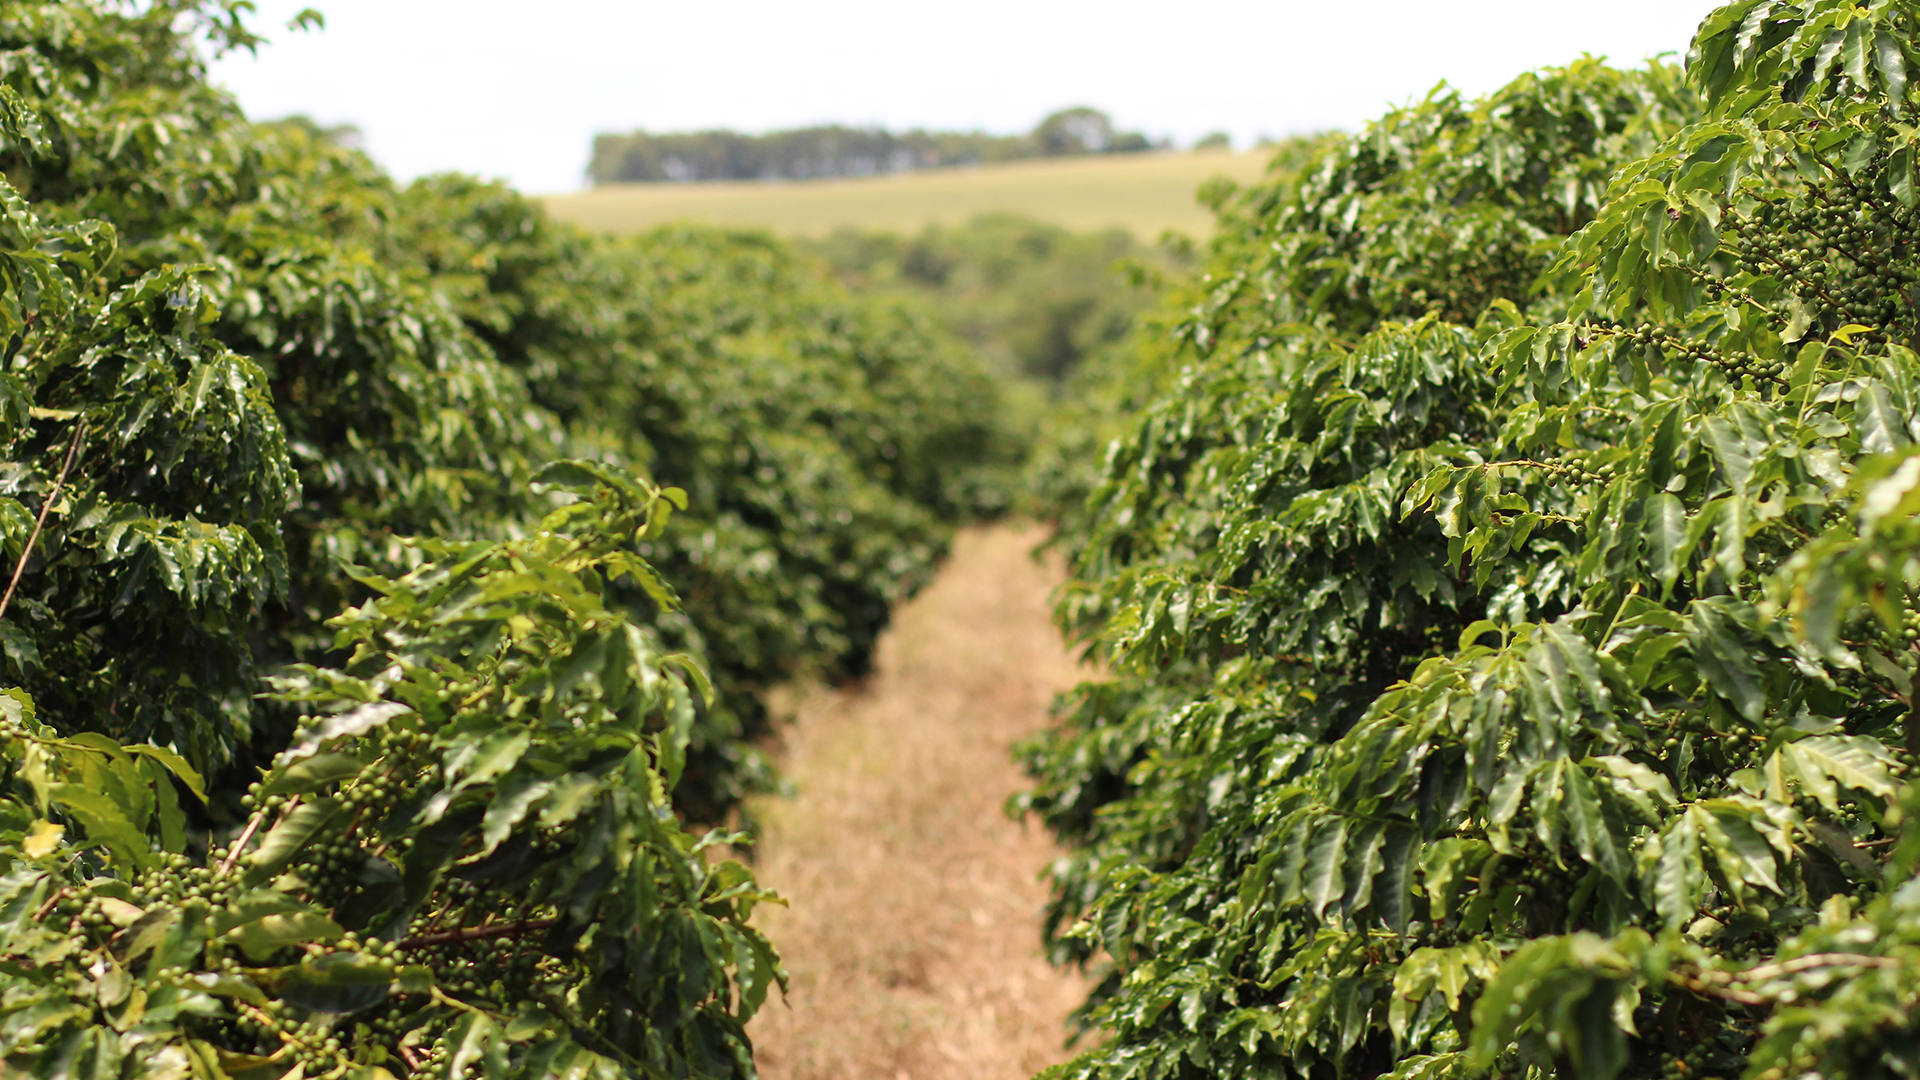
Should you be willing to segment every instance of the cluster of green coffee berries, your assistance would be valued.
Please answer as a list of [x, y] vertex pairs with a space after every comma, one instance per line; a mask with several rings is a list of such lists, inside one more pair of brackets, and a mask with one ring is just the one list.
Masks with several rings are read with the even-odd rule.
[[1732, 732], [1715, 730], [1705, 723], [1684, 722], [1675, 725], [1662, 742], [1662, 747], [1670, 752], [1678, 750], [1687, 736], [1695, 736], [1695, 745], [1702, 754], [1715, 751], [1728, 760], [1765, 744], [1767, 737], [1757, 732]]
[[429, 1004], [423, 1007], [414, 999], [400, 995], [390, 999], [376, 1011], [360, 1015], [354, 1022], [354, 1041], [363, 1061], [366, 1046], [379, 1046], [387, 1048], [389, 1060], [384, 1065], [395, 1072], [393, 1058], [397, 1058], [409, 1068], [426, 1074], [444, 1069], [445, 1059], [442, 1035], [450, 1020], [444, 1008]]
[[[504, 1006], [542, 993], [560, 995], [579, 975], [575, 962], [546, 954], [543, 947], [544, 924], [519, 930], [515, 923], [537, 923], [552, 912], [548, 909], [520, 905], [471, 882], [449, 878], [441, 883], [430, 910], [415, 917], [398, 945], [409, 963], [423, 965], [438, 973], [441, 990], [465, 998], [482, 997]], [[456, 936], [460, 927], [471, 928], [483, 923], [500, 931], [478, 936]]]
[[[300, 1019], [290, 1014], [295, 1011], [278, 999], [269, 999], [259, 1005], [239, 1008], [235, 1015], [219, 1025], [224, 1029], [219, 1044], [229, 1048], [247, 1050], [259, 1054], [271, 1055], [299, 1040], [311, 1041], [317, 1033], [311, 1019]], [[324, 1035], [320, 1044], [324, 1050]]]
[[[438, 1037], [456, 1015], [420, 995], [396, 994], [371, 1010], [346, 1018], [303, 1010], [273, 998], [256, 1007], [242, 1005], [234, 1016], [215, 1021], [217, 1045], [265, 1055], [279, 1054], [287, 1064], [304, 1063], [307, 1075], [324, 1075], [348, 1063], [349, 1058], [365, 1061], [368, 1046], [385, 1046], [388, 1067], [403, 1063], [408, 1071], [431, 1070], [447, 1061]], [[333, 946], [340, 951], [360, 953], [391, 965], [428, 959], [398, 942], [348, 932]], [[477, 973], [466, 971], [467, 957], [456, 956], [452, 965], [434, 964], [447, 991], [470, 990]], [[243, 975], [237, 962], [220, 963], [217, 956], [213, 968]]]
[[69, 931], [77, 933], [86, 930], [103, 930], [112, 927], [103, 904], [105, 898], [92, 892], [87, 886], [84, 885], [64, 891], [51, 908], [53, 916], [67, 920]]
[[1910, 291], [1920, 280], [1920, 270], [1898, 255], [1914, 239], [1915, 213], [1894, 201], [1878, 202], [1851, 182], [1835, 181], [1812, 188], [1796, 199], [1761, 204], [1748, 215], [1730, 215], [1722, 229], [1722, 241], [1738, 269], [1756, 276], [1770, 276], [1788, 285], [1797, 297], [1845, 321], [1881, 329], [1912, 321]]
[[1891, 628], [1881, 627], [1881, 635], [1883, 643], [1896, 648], [1906, 646], [1920, 646], [1920, 611], [1915, 608], [1920, 601], [1910, 599], [1902, 606], [1899, 625]]
[[1659, 1075], [1665, 1080], [1732, 1080], [1745, 1072], [1745, 1055], [1728, 1053], [1710, 1041], [1698, 1041], [1686, 1040], [1680, 1050], [1671, 1051], [1664, 1061]]
[[370, 936], [365, 936], [353, 931], [346, 931], [337, 946], [343, 951], [359, 952], [368, 956], [393, 960], [398, 958], [404, 953], [398, 942]]
[[422, 1065], [422, 1072], [437, 1074], [445, 1072], [450, 1064], [450, 1052], [444, 1037], [439, 1037], [424, 1045], [416, 1052]]
[[[108, 904], [131, 905], [141, 910], [157, 905], [181, 907], [197, 903], [211, 909], [229, 908], [236, 894], [233, 878], [221, 876], [216, 869], [196, 863], [182, 854], [161, 855], [159, 867], [140, 872], [124, 885], [107, 878], [96, 878], [61, 889], [47, 909], [50, 917], [66, 920], [70, 932], [81, 934], [89, 931], [110, 932], [118, 928], [108, 911]], [[226, 855], [224, 847], [211, 851], [212, 862], [220, 862]], [[99, 890], [103, 885], [112, 885], [112, 895]]]
[[437, 946], [419, 951], [418, 959], [447, 974], [443, 990], [464, 998], [482, 997], [504, 1003], [513, 990], [529, 981], [536, 973], [539, 957], [522, 943], [502, 936]]
[[[402, 932], [346, 933], [329, 948], [362, 954], [393, 970], [418, 964], [432, 971], [438, 992], [506, 1007], [523, 1000], [561, 997], [580, 979], [578, 962], [547, 955], [542, 947], [545, 922], [518, 932], [497, 929], [501, 923], [536, 922], [552, 912], [520, 903], [481, 884], [451, 876], [438, 882], [432, 899]], [[403, 862], [412, 843], [404, 837], [382, 844], [377, 833], [389, 810], [433, 776], [434, 762], [424, 760], [431, 736], [398, 728], [363, 737], [382, 751], [364, 771], [324, 792], [267, 795], [272, 775], [249, 789], [242, 803], [255, 813], [252, 848], [299, 802], [327, 798], [341, 805], [325, 829], [305, 844], [287, 868], [296, 888], [318, 906], [337, 911], [365, 887], [364, 873], [379, 856]], [[380, 1059], [384, 1045], [388, 1068], [412, 1073], [444, 1070], [451, 1057], [439, 1038], [459, 1015], [450, 1007], [421, 995], [399, 993], [374, 1009], [344, 1020], [271, 999], [257, 1006], [236, 1002], [231, 1014], [205, 1018], [204, 1037], [223, 1047], [305, 1065], [309, 1077], [331, 1073], [353, 1060]], [[158, 865], [98, 896], [86, 885], [70, 886], [48, 904], [60, 920], [102, 942], [129, 918], [120, 896], [139, 908], [203, 906], [235, 912], [242, 872], [222, 870], [230, 849], [216, 846], [201, 858], [162, 854]], [[211, 942], [194, 969], [246, 978], [255, 966]], [[551, 836], [535, 848], [549, 851]]]
[[303, 849], [291, 868], [305, 885], [311, 899], [324, 907], [332, 908], [344, 905], [361, 887], [361, 875], [369, 860], [369, 854], [343, 830], [318, 839]]
[[1635, 459], [1608, 452], [1585, 452], [1575, 451], [1556, 458], [1545, 460], [1523, 460], [1498, 463], [1509, 465], [1518, 465], [1547, 475], [1562, 484], [1576, 488], [1609, 483], [1636, 470]]
[[1612, 481], [1619, 473], [1619, 464], [1611, 461], [1594, 463], [1590, 458], [1569, 456], [1557, 460], [1525, 462], [1528, 466], [1564, 482], [1577, 486]]
[[[431, 746], [431, 735], [404, 728], [386, 728], [364, 737], [379, 754], [361, 775], [343, 782], [330, 797], [342, 807], [335, 826], [306, 845], [290, 868], [305, 883], [310, 898], [326, 907], [336, 907], [346, 902], [362, 887], [361, 874], [372, 857], [361, 842], [396, 804], [408, 797], [432, 771], [410, 762]], [[240, 804], [271, 822], [305, 796], [267, 793], [268, 783], [257, 782], [249, 786]], [[317, 721], [308, 720], [296, 731], [296, 740], [312, 736]], [[408, 845], [404, 840], [396, 845], [396, 854], [403, 853]]]
[[1789, 365], [1783, 360], [1773, 360], [1748, 354], [1729, 355], [1703, 342], [1687, 340], [1675, 333], [1661, 328], [1643, 325], [1636, 327], [1598, 328], [1596, 334], [1610, 334], [1625, 344], [1641, 348], [1657, 348], [1674, 364], [1712, 365], [1737, 382], [1744, 377], [1759, 382], [1785, 383]]
[[[185, 855], [165, 855], [160, 867], [140, 873], [132, 882], [133, 902], [142, 908], [157, 905], [181, 906], [191, 901], [201, 901], [214, 908], [224, 908], [233, 898], [235, 886], [231, 877], [220, 877], [215, 867], [199, 865]], [[214, 849], [210, 861], [217, 863], [224, 859], [226, 849]]]
[[273, 1033], [286, 1048], [293, 1063], [305, 1065], [307, 1075], [323, 1074], [345, 1063], [345, 1051], [349, 1049], [336, 1028], [336, 1020], [322, 1012], [297, 1021], [276, 1024]]
[[1760, 1071], [1755, 1080], [1786, 1080], [1789, 1076], [1796, 1077], [1817, 1076], [1816, 1066], [1820, 1063], [1813, 1053], [1802, 1053], [1793, 1058], [1791, 1071], [1776, 1066]]
[[[352, 809], [368, 807], [384, 810], [415, 788], [430, 770], [414, 763], [431, 747], [432, 737], [424, 732], [402, 728], [385, 728], [362, 738], [376, 752], [368, 773], [343, 785], [335, 797]], [[266, 785], [260, 781], [249, 785], [241, 800], [242, 807], [272, 814], [285, 809], [296, 797], [284, 794], [264, 794]], [[317, 727], [310, 719], [302, 723], [295, 733], [296, 741], [310, 737]], [[283, 764], [286, 756], [282, 755], [275, 764]]]
[[414, 1006], [404, 995], [390, 999], [378, 1012], [363, 1015], [356, 1019], [356, 1029], [361, 1039], [393, 1045], [418, 1027], [422, 1011]]
[[343, 788], [337, 797], [350, 813], [367, 812], [369, 821], [377, 821], [412, 790], [412, 785], [398, 775], [384, 774], [364, 776]]

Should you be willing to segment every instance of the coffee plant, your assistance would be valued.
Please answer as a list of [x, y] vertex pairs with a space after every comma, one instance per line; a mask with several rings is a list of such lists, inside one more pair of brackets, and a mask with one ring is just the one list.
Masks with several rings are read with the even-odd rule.
[[926, 583], [954, 522], [996, 510], [1006, 497], [995, 468], [1017, 449], [997, 426], [993, 388], [979, 364], [897, 308], [852, 299], [767, 236], [679, 226], [631, 239], [589, 237], [553, 224], [525, 198], [503, 187], [455, 177], [423, 181], [406, 193], [406, 250], [422, 254], [475, 333], [527, 379], [533, 398], [566, 424], [576, 449], [623, 455], [657, 476], [677, 478], [692, 500], [682, 526], [650, 545], [648, 555], [691, 601], [684, 619], [653, 612], [660, 629], [706, 658], [723, 699], [699, 731], [681, 804], [702, 817], [724, 808], [754, 776], [737, 740], [767, 731], [764, 691], [805, 674], [841, 679], [863, 675], [892, 605]]
[[[7, 1071], [40, 1077], [545, 1074], [753, 1076], [743, 1025], [782, 976], [773, 950], [745, 921], [765, 895], [742, 867], [707, 853], [734, 834], [688, 831], [670, 802], [709, 689], [701, 665], [603, 602], [610, 581], [626, 579], [666, 612], [679, 602], [636, 548], [657, 539], [684, 498], [605, 464], [558, 462], [529, 477], [530, 495], [554, 508], [517, 540], [411, 540], [408, 573], [351, 572], [364, 601], [330, 622], [329, 663], [293, 665], [274, 678], [274, 696], [298, 723], [233, 800], [247, 815], [230, 828], [206, 825], [214, 789], [194, 762], [249, 735], [222, 725], [234, 703], [199, 696], [243, 681], [249, 619], [288, 588], [280, 519], [300, 488], [263, 371], [210, 336], [220, 316], [189, 266], [115, 285], [116, 230], [102, 222], [53, 227], [7, 187], [1, 310], [11, 356], [4, 383], [9, 485], [3, 513], [12, 573], [1, 604], [9, 656], [36, 692], [9, 688], [0, 702], [0, 1028]], [[44, 149], [44, 119], [8, 88], [0, 124], [26, 153]], [[89, 711], [87, 693], [143, 706]]]
[[38, 0], [0, 6], [0, 575], [0, 1060], [8, 1076], [233, 1080], [413, 1076], [753, 1077], [746, 1023], [785, 975], [748, 917], [769, 895], [725, 852], [748, 838], [724, 827], [742, 794], [769, 781], [746, 741], [765, 727], [764, 693], [783, 679], [858, 675], [893, 603], [925, 582], [955, 523], [1004, 503], [992, 387], [969, 356], [906, 313], [847, 294], [770, 238], [692, 230], [615, 243], [554, 226], [518, 194], [458, 177], [401, 187], [309, 123], [253, 123], [206, 81], [206, 54], [259, 45], [245, 0]]
[[1920, 4], [1739, 0], [1703, 21], [1684, 67], [1617, 72], [1590, 60], [1529, 76], [1476, 103], [1442, 93], [1345, 138], [1226, 204], [1205, 275], [1171, 294], [1177, 348], [1154, 345], [1168, 387], [1114, 444], [1083, 511], [1065, 516], [1075, 575], [1058, 613], [1113, 673], [1063, 699], [1060, 726], [1022, 751], [1036, 787], [1020, 799], [1073, 848], [1053, 870], [1052, 948], [1104, 973], [1083, 1017], [1105, 1036], [1055, 1077], [1896, 1077], [1920, 1071], [1920, 835], [1912, 768], [1920, 748], [1920, 524], [1920, 379], [1913, 70], [1920, 43]]
[[201, 794], [201, 776], [171, 751], [89, 735], [61, 737], [19, 690], [0, 703], [11, 794], [0, 802], [0, 846], [10, 860], [0, 885], [4, 1056], [31, 1076], [281, 1076], [754, 1075], [742, 1027], [782, 975], [771, 947], [745, 920], [765, 895], [738, 863], [711, 861], [703, 852], [732, 834], [688, 832], [669, 809], [705, 679], [689, 656], [661, 653], [650, 634], [602, 603], [607, 581], [630, 576], [670, 605], [673, 599], [632, 545], [662, 529], [683, 493], [659, 490], [603, 466], [560, 462], [541, 477], [577, 495], [524, 541], [420, 542], [426, 561], [401, 578], [361, 577], [375, 598], [333, 620], [342, 667], [296, 667], [275, 678], [276, 696], [305, 710], [292, 740], [241, 799], [252, 814], [236, 836], [203, 847], [190, 835], [180, 799]]
[[[681, 611], [662, 611], [641, 591], [619, 587], [622, 609], [704, 659], [716, 680], [716, 706], [701, 712], [677, 806], [705, 820], [720, 820], [769, 776], [746, 740], [766, 730], [765, 692], [791, 678], [859, 675], [893, 603], [924, 584], [955, 523], [1006, 500], [983, 466], [1005, 453], [994, 415], [994, 389], [970, 356], [895, 311], [848, 295], [768, 238], [687, 229], [628, 242], [597, 239], [548, 221], [532, 201], [498, 186], [445, 176], [400, 189], [363, 157], [298, 124], [253, 124], [204, 79], [203, 51], [258, 46], [240, 4], [179, 0], [136, 7], [69, 1], [14, 4], [0, 12], [0, 82], [14, 88], [40, 142], [0, 141], [0, 164], [46, 221], [71, 230], [111, 221], [117, 255], [101, 264], [102, 283], [131, 283], [146, 273], [185, 272], [209, 297], [207, 335], [260, 370], [300, 484], [277, 519], [286, 585], [265, 590], [231, 662], [186, 679], [156, 667], [153, 676], [222, 704], [224, 733], [181, 748], [199, 768], [220, 774], [208, 812], [225, 824], [242, 817], [231, 793], [290, 735], [291, 712], [248, 701], [255, 670], [326, 653], [326, 619], [362, 595], [342, 561], [400, 574], [419, 557], [406, 537], [501, 538], [525, 533], [549, 507], [527, 483], [541, 462], [568, 455], [621, 463], [690, 492], [688, 526], [649, 541], [649, 557], [695, 601]], [[125, 716], [149, 695], [71, 664], [42, 673], [66, 694], [96, 688], [77, 716]], [[140, 640], [163, 649], [186, 644], [155, 633]]]
[[[409, 555], [397, 538], [418, 534], [502, 535], [540, 516], [525, 481], [533, 465], [561, 450], [542, 430], [518, 382], [468, 336], [429, 288], [378, 262], [350, 233], [355, 215], [377, 216], [392, 186], [363, 160], [318, 149], [293, 131], [257, 130], [203, 77], [201, 31], [215, 50], [256, 43], [237, 18], [245, 5], [36, 3], [8, 5], [0, 15], [0, 81], [14, 90], [39, 136], [34, 142], [8, 138], [0, 162], [42, 220], [61, 228], [106, 230], [117, 240], [113, 256], [90, 268], [89, 286], [109, 288], [170, 272], [206, 294], [199, 321], [205, 345], [247, 357], [283, 442], [281, 502], [262, 521], [282, 555], [284, 583], [258, 596], [258, 610], [234, 612], [225, 629], [250, 664], [183, 672], [155, 665], [154, 679], [189, 687], [223, 705], [222, 722], [179, 744], [198, 769], [219, 768], [239, 754], [241, 776], [256, 764], [247, 744], [285, 739], [282, 714], [253, 705], [254, 666], [285, 663], [324, 648], [324, 623], [353, 595], [352, 582], [337, 571], [340, 559], [401, 565]], [[138, 712], [151, 695], [134, 680], [101, 677], [93, 657], [68, 653], [66, 665], [10, 674], [36, 685], [43, 714], [104, 726]], [[142, 635], [151, 647], [199, 654], [198, 644], [158, 630]], [[101, 692], [68, 708], [47, 695]], [[238, 808], [219, 795], [212, 811], [230, 817]], [[95, 573], [101, 564], [82, 559], [78, 572]], [[76, 613], [97, 608], [75, 593]], [[130, 727], [109, 734], [146, 738]]]
[[[249, 619], [289, 587], [279, 522], [299, 490], [261, 368], [199, 332], [217, 310], [189, 268], [163, 267], [113, 287], [100, 284], [118, 254], [116, 229], [98, 220], [62, 227], [41, 220], [10, 184], [0, 180], [0, 335], [7, 342], [7, 370], [0, 377], [0, 439], [7, 453], [0, 503], [8, 565], [14, 568], [0, 604], [0, 638], [10, 676], [39, 685], [43, 707], [70, 717], [73, 728], [154, 741], [202, 762], [242, 737], [253, 658], [242, 635]], [[21, 98], [2, 88], [7, 134], [24, 146], [40, 146], [41, 130]]]

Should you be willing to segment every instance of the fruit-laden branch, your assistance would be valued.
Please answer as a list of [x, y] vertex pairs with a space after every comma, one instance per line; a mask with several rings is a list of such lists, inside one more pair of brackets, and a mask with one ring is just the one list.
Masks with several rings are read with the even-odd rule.
[[1888, 957], [1858, 954], [1822, 953], [1759, 966], [1739, 972], [1691, 969], [1671, 972], [1670, 980], [1693, 992], [1755, 1006], [1770, 1006], [1776, 1002], [1776, 997], [1740, 988], [1735, 984], [1749, 984], [1763, 982], [1784, 976], [1830, 967], [1846, 967], [1888, 969], [1900, 967], [1900, 962]]
[[396, 947], [403, 949], [416, 949], [492, 938], [514, 936], [529, 931], [549, 929], [558, 923], [558, 918], [542, 919], [455, 930], [428, 934], [402, 939], [396, 942]]

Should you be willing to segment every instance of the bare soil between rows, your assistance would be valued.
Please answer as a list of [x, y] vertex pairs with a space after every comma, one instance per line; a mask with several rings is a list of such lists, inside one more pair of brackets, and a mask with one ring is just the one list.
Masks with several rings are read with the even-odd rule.
[[1048, 620], [1047, 598], [1061, 571], [1028, 555], [1042, 535], [1033, 529], [1001, 526], [965, 531], [934, 585], [899, 611], [879, 650], [874, 676], [857, 688], [807, 695], [782, 735], [781, 766], [796, 794], [754, 806], [765, 827], [756, 860], [760, 879], [791, 899], [791, 909], [767, 908], [755, 918], [782, 951], [793, 980], [785, 1004], [774, 998], [749, 1027], [766, 1080], [1020, 1080], [1069, 1057], [1065, 1019], [1086, 992], [1082, 978], [1049, 968], [1040, 952], [1039, 917], [1047, 893], [1036, 877], [1058, 853], [1039, 826], [1009, 820], [1001, 806], [1023, 781], [1009, 754], [1014, 742], [1045, 727], [1050, 698], [1083, 676]]

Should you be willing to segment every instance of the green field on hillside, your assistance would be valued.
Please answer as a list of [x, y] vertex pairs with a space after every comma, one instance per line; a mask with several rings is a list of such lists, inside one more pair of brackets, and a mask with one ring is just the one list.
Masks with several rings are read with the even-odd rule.
[[602, 186], [582, 193], [547, 197], [545, 203], [555, 217], [598, 230], [627, 233], [674, 220], [765, 227], [786, 235], [821, 236], [841, 227], [916, 232], [928, 224], [958, 224], [985, 213], [1014, 213], [1081, 231], [1120, 226], [1147, 240], [1170, 228], [1199, 237], [1211, 231], [1212, 216], [1193, 199], [1196, 187], [1218, 173], [1245, 184], [1264, 174], [1267, 152], [1244, 153], [1180, 153], [1077, 157], [852, 179], [780, 182], [652, 183]]

